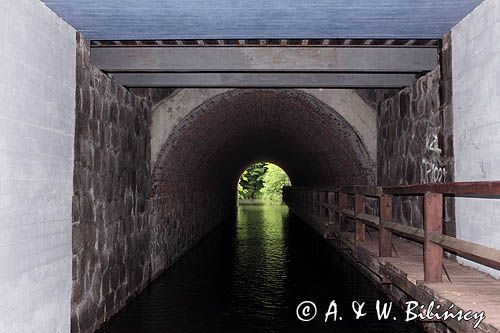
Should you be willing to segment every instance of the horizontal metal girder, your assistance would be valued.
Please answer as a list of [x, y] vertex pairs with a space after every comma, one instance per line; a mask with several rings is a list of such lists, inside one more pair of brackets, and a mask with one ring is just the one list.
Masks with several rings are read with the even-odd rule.
[[117, 73], [113, 74], [113, 78], [119, 83], [125, 86], [132, 87], [175, 87], [179, 88], [196, 87], [219, 87], [238, 88], [249, 87], [256, 88], [260, 87], [287, 88], [398, 88], [411, 85], [415, 78], [415, 74], [384, 74], [362, 73], [270, 73], [259, 73]]
[[221, 47], [139, 47], [93, 48], [91, 55], [92, 63], [101, 70], [112, 72], [253, 72], [257, 71], [268, 72], [341, 72], [372, 73], [418, 73], [432, 70], [438, 64], [438, 52], [436, 48], [380, 47]]

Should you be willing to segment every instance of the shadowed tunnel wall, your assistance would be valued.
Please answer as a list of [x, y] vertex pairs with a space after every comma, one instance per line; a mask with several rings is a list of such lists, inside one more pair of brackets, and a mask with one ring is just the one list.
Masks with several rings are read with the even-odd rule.
[[[142, 99], [122, 87], [89, 63], [89, 44], [78, 35], [77, 44], [75, 146], [72, 242], [73, 248], [73, 275], [71, 328], [73, 332], [90, 332], [98, 327], [219, 223], [235, 215], [236, 183], [243, 169], [253, 162], [265, 160], [281, 165], [296, 185], [337, 185], [355, 183], [374, 183], [376, 172], [373, 160], [376, 155], [376, 114], [355, 91], [316, 90], [309, 93], [297, 90], [247, 90], [185, 89], [177, 91], [152, 108], [155, 91], [147, 91]], [[165, 116], [171, 120], [165, 124], [159, 116]]]
[[160, 272], [221, 221], [231, 217], [235, 211], [237, 181], [243, 170], [252, 163], [260, 161], [270, 161], [282, 167], [289, 175], [293, 184], [306, 186], [321, 185], [365, 184], [375, 182], [376, 168], [365, 146], [354, 128], [332, 108], [311, 95], [299, 90], [231, 90], [209, 98], [180, 120], [162, 144], [152, 172], [152, 197], [150, 201], [150, 217], [153, 228], [153, 272]]

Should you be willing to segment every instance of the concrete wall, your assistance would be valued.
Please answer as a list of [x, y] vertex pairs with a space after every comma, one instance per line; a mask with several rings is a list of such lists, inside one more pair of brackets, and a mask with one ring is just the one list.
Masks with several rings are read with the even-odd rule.
[[[500, 180], [500, 43], [498, 43], [500, 34], [500, 2], [496, 0], [486, 0], [462, 21], [452, 29], [452, 56], [454, 127], [455, 159], [455, 180], [460, 181]], [[458, 238], [475, 242], [488, 246], [500, 249], [500, 201], [474, 198], [461, 198], [456, 201], [457, 234]], [[500, 279], [500, 272], [461, 260], [466, 263], [490, 273]]]
[[75, 91], [75, 31], [37, 0], [0, 1], [0, 239], [0, 332], [69, 332], [70, 326], [71, 268], [71, 215], [73, 184], [73, 162]]
[[149, 141], [150, 104], [145, 100], [135, 96], [90, 64], [90, 46], [78, 33], [76, 104], [75, 163], [73, 218], [73, 269], [72, 332], [91, 332], [124, 306], [127, 300], [141, 290], [151, 278], [150, 253], [152, 228], [148, 225], [147, 211], [150, 171]]

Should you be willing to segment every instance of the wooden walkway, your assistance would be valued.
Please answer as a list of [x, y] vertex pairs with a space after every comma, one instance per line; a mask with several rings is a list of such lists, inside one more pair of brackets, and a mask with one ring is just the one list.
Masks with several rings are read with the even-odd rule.
[[[366, 240], [355, 242], [355, 232], [345, 232], [333, 239], [326, 241], [352, 261], [373, 280], [392, 298], [390, 284], [395, 285], [413, 299], [422, 304], [428, 304], [433, 300], [440, 304], [442, 309], [448, 309], [450, 305], [455, 304], [452, 310], [455, 314], [459, 310], [479, 312], [484, 311], [485, 318], [477, 329], [473, 329], [474, 321], [467, 322], [463, 321], [459, 322], [453, 319], [448, 319], [445, 324], [457, 332], [500, 332], [500, 281], [486, 274], [471, 268], [466, 267], [453, 260], [444, 259], [444, 265], [451, 279], [451, 284], [444, 274], [442, 283], [423, 283], [424, 278], [423, 259], [423, 250], [422, 245], [394, 236], [393, 242], [398, 258], [394, 252], [392, 258], [378, 258], [378, 231], [372, 230]], [[314, 228], [319, 232], [319, 228]]]
[[[422, 307], [419, 317], [427, 331], [443, 332], [448, 328], [456, 332], [500, 332], [500, 281], [484, 273], [461, 265], [454, 260], [450, 260], [445, 253], [450, 253], [500, 271], [500, 250], [456, 238], [443, 232], [444, 197], [449, 196], [479, 196], [497, 199], [500, 195], [500, 181], [489, 182], [476, 182], [421, 184], [401, 186], [347, 186], [336, 188], [285, 187], [283, 193], [284, 200], [294, 213], [300, 217], [326, 238], [328, 242], [371, 279], [394, 301], [405, 309], [407, 301], [417, 301]], [[407, 196], [416, 204], [415, 196], [423, 196], [423, 228], [406, 225], [394, 220], [393, 196]], [[446, 313], [451, 315], [440, 321]]]
[[[395, 249], [391, 258], [378, 256], [378, 230], [368, 230], [368, 237], [363, 241], [355, 241], [355, 232], [343, 232], [332, 235], [325, 241], [334, 248], [368, 277], [396, 304], [404, 310], [406, 301], [415, 300], [421, 304], [430, 304], [431, 300], [441, 305], [441, 309], [447, 309], [453, 304], [452, 312], [455, 313], [460, 310], [471, 311], [478, 313], [484, 311], [485, 316], [478, 328], [474, 329], [475, 320], [468, 321], [458, 321], [454, 319], [449, 319], [444, 322], [444, 326], [456, 332], [489, 332], [500, 333], [500, 281], [486, 274], [471, 268], [466, 267], [453, 260], [443, 258], [443, 264], [451, 280], [451, 283], [443, 272], [443, 283], [424, 283], [423, 250], [423, 245], [398, 237], [393, 237], [393, 244]], [[314, 217], [300, 210], [291, 210], [320, 234], [324, 236], [324, 228]], [[443, 332], [430, 321], [422, 321], [427, 332]]]

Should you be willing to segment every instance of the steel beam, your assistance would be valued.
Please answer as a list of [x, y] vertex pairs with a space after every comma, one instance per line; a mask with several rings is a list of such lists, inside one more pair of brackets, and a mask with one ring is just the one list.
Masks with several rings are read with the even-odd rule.
[[113, 78], [119, 83], [125, 86], [132, 87], [175, 87], [179, 88], [198, 87], [204, 87], [208, 88], [215, 87], [242, 88], [246, 87], [257, 88], [351, 88], [398, 88], [408, 86], [415, 80], [415, 74], [410, 74], [336, 73], [114, 73]]
[[348, 72], [365, 73], [418, 73], [432, 70], [438, 64], [438, 53], [436, 48], [379, 47], [222, 47], [131, 47], [97, 48], [92, 49], [91, 59], [93, 64], [102, 70], [110, 72], [327, 72], [344, 73]]

